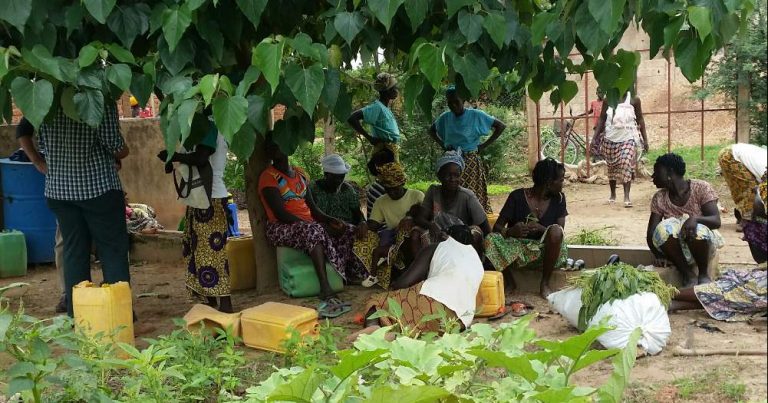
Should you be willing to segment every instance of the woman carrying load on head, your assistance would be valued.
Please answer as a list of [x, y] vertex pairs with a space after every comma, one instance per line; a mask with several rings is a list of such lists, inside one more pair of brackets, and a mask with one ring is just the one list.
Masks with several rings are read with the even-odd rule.
[[377, 283], [387, 290], [389, 286], [393, 267], [403, 269], [407, 260], [400, 248], [407, 240], [413, 225], [413, 217], [415, 209], [420, 205], [424, 198], [424, 194], [418, 190], [405, 188], [406, 176], [402, 166], [396, 161], [377, 166], [378, 180], [385, 190], [385, 194], [378, 198], [374, 204], [367, 224], [369, 230], [364, 237], [356, 239], [354, 246], [355, 253], [372, 275], [362, 283], [367, 288]]
[[[480, 202], [487, 214], [492, 212], [487, 193], [487, 174], [480, 156], [483, 150], [497, 140], [506, 127], [504, 123], [479, 109], [465, 108], [464, 101], [459, 95], [453, 85], [446, 90], [446, 99], [450, 110], [441, 114], [430, 127], [429, 134], [445, 150], [461, 150], [465, 166], [462, 172], [462, 185], [472, 191]], [[491, 136], [485, 142], [481, 142], [482, 138], [488, 135], [493, 130]]]
[[[657, 261], [656, 266], [665, 266], [667, 259], [681, 272], [684, 288], [711, 282], [708, 272], [710, 261], [718, 249], [724, 245], [723, 239], [717, 230], [721, 224], [717, 193], [708, 182], [694, 179], [685, 179], [686, 167], [684, 160], [677, 154], [669, 153], [658, 157], [654, 165], [653, 182], [659, 189], [651, 200], [651, 212], [647, 229], [647, 242]], [[693, 268], [694, 262], [698, 269], [698, 277]]]
[[748, 219], [752, 214], [752, 208], [755, 195], [755, 190], [768, 166], [768, 152], [765, 148], [750, 144], [739, 143], [727, 146], [721, 150], [718, 156], [718, 160], [722, 175], [726, 182], [736, 206], [734, 211], [739, 229], [741, 228], [743, 219]]
[[488, 260], [497, 270], [504, 271], [508, 289], [514, 289], [515, 285], [512, 270], [542, 267], [542, 278], [540, 286], [540, 293], [545, 299], [550, 292], [549, 280], [555, 268], [562, 266], [567, 258], [567, 251], [563, 234], [566, 218], [568, 214], [565, 195], [562, 191], [565, 171], [565, 166], [550, 157], [537, 163], [532, 173], [533, 183], [532, 188], [519, 188], [510, 193], [493, 228], [494, 232], [487, 236], [485, 242], [485, 253]]
[[624, 207], [629, 208], [633, 206], [630, 197], [631, 183], [634, 179], [637, 162], [637, 149], [642, 148], [646, 153], [649, 149], [640, 98], [628, 91], [623, 102], [618, 104], [615, 108], [609, 106], [607, 102], [603, 103], [603, 108], [597, 125], [595, 142], [600, 142], [600, 156], [607, 162], [610, 191], [608, 204], [614, 204], [616, 200], [616, 187], [619, 182], [623, 185], [624, 195]]
[[491, 230], [486, 213], [475, 194], [470, 190], [461, 186], [461, 176], [465, 166], [460, 149], [447, 151], [436, 163], [436, 173], [441, 185], [433, 185], [428, 188], [417, 215], [413, 218], [416, 226], [412, 232], [410, 244], [410, 253], [415, 257], [419, 250], [431, 244], [439, 242], [445, 238], [447, 229], [454, 225], [468, 225], [475, 238], [474, 244], [478, 252], [482, 254], [482, 240]]
[[[372, 144], [374, 153], [386, 148], [391, 150], [399, 161], [398, 155], [400, 138], [400, 130], [391, 109], [392, 102], [398, 97], [397, 79], [389, 73], [378, 73], [373, 86], [379, 92], [379, 98], [370, 104], [353, 112], [347, 121], [350, 126]], [[370, 126], [370, 132], [363, 127], [362, 122]]]
[[330, 286], [324, 264], [328, 261], [345, 281], [351, 277], [367, 278], [367, 273], [357, 273], [352, 249], [355, 227], [327, 215], [317, 207], [309, 190], [309, 178], [302, 169], [290, 165], [288, 157], [271, 139], [269, 134], [266, 141], [266, 155], [272, 162], [259, 176], [259, 195], [269, 221], [266, 228], [266, 237], [273, 246], [291, 247], [309, 254], [320, 283], [321, 315], [331, 317], [338, 316], [339, 312], [349, 311], [349, 305], [340, 300]]

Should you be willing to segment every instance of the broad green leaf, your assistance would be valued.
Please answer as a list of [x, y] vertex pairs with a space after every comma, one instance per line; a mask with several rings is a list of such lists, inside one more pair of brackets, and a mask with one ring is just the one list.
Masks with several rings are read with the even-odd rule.
[[699, 34], [699, 39], [703, 42], [706, 37], [712, 32], [712, 24], [710, 10], [707, 8], [699, 6], [690, 6], [688, 9], [688, 18], [691, 24]]
[[75, 4], [65, 8], [65, 24], [67, 31], [66, 37], [69, 38], [74, 31], [82, 29], [82, 24], [81, 22], [84, 16], [84, 10], [80, 4]]
[[560, 388], [550, 388], [542, 392], [537, 393], [532, 396], [537, 402], [548, 403], [557, 403], [571, 401], [575, 397], [573, 393], [574, 386], [568, 386]]
[[400, 6], [403, 4], [404, 0], [378, 0], [368, 2], [368, 7], [375, 17], [383, 24], [387, 33], [389, 31], [392, 20]]
[[115, 5], [116, 0], [82, 0], [86, 7], [88, 11], [96, 20], [102, 24], [106, 24], [107, 18], [110, 14]]
[[31, 378], [25, 377], [17, 377], [12, 379], [8, 382], [8, 386], [7, 390], [8, 396], [12, 396], [23, 391], [31, 390], [35, 385]]
[[600, 87], [606, 90], [613, 88], [616, 81], [619, 77], [620, 73], [620, 69], [616, 64], [608, 62], [602, 60], [598, 60], [594, 66], [594, 74], [597, 81]]
[[[11, 366], [4, 375], [8, 378], [24, 377], [30, 374], [34, 376], [37, 371], [35, 364], [25, 361], [20, 361]], [[5, 332], [12, 319], [12, 315], [8, 314], [4, 314], [0, 319], [0, 340], [4, 340]]]
[[453, 401], [448, 399], [452, 394], [446, 390], [440, 387], [431, 385], [409, 386], [401, 386], [397, 388], [387, 385], [374, 388], [370, 398], [364, 401], [367, 403], [390, 403], [394, 400], [400, 402], [430, 402]]
[[23, 60], [38, 70], [60, 81], [64, 81], [64, 76], [61, 70], [59, 60], [53, 57], [48, 49], [41, 45], [35, 45], [32, 49], [22, 48], [21, 52]]
[[312, 401], [312, 396], [318, 389], [323, 380], [322, 376], [316, 373], [314, 368], [307, 368], [302, 373], [295, 377], [289, 382], [283, 384], [277, 387], [273, 393], [269, 396], [268, 401], [283, 401], [306, 402]]
[[619, 403], [623, 401], [624, 391], [629, 382], [631, 370], [635, 363], [637, 350], [637, 343], [642, 334], [642, 330], [638, 327], [631, 334], [624, 349], [613, 358], [613, 365], [614, 369], [609, 380], [598, 390], [597, 397], [597, 401], [604, 403]]
[[[7, 311], [3, 311], [0, 315], [0, 343], [5, 343], [7, 331], [9, 329], [10, 325], [13, 320], [13, 315]], [[23, 363], [24, 362], [19, 362], [12, 367], [5, 375], [7, 377], [11, 377], [19, 375], [25, 374], [28, 372], [22, 372], [15, 375], [12, 371], [14, 366], [15, 367]]]
[[31, 14], [32, 8], [32, 0], [3, 0], [0, 4], [0, 19], [5, 20], [19, 30], [19, 32], [24, 32], [24, 27]]
[[231, 152], [235, 154], [240, 161], [248, 161], [255, 148], [256, 133], [253, 127], [249, 123], [245, 123], [237, 133], [236, 133], [230, 146]]
[[432, 86], [424, 85], [422, 90], [417, 99], [417, 102], [422, 112], [425, 116], [427, 120], [431, 121], [433, 116], [432, 111], [432, 104], [436, 91]]
[[[196, 10], [206, 3], [209, 0], [186, 0], [185, 4], [190, 11], [194, 11]], [[216, 3], [219, 0], [215, 0]]]
[[429, 0], [405, 0], [405, 6], [406, 14], [408, 15], [412, 29], [412, 32], [416, 32], [417, 28], [423, 23], [426, 17], [430, 4]]
[[194, 116], [197, 110], [199, 103], [198, 99], [186, 99], [177, 107], [175, 115], [180, 132], [180, 140], [182, 144], [186, 141], [190, 134]]
[[292, 155], [300, 144], [313, 141], [315, 134], [315, 127], [313, 121], [307, 114], [302, 111], [297, 115], [290, 108], [283, 120], [277, 121], [274, 126], [273, 135], [273, 139], [275, 142], [286, 155]]
[[74, 101], [74, 96], [76, 92], [75, 87], [66, 87], [62, 92], [62, 94], [60, 98], [60, 102], [63, 112], [71, 119], [79, 122], [80, 120]]
[[551, 351], [552, 353], [567, 357], [575, 361], [588, 351], [590, 347], [597, 339], [601, 335], [610, 329], [606, 327], [596, 326], [587, 329], [581, 334], [569, 338], [561, 342], [544, 340], [540, 340], [535, 343], [540, 346]]
[[573, 81], [564, 81], [559, 87], [560, 95], [563, 102], [567, 104], [569, 102], [577, 95], [578, 91], [578, 85]]
[[[303, 33], [299, 33], [292, 39], [288, 40], [291, 47], [297, 52], [303, 56], [314, 59], [321, 62], [322, 58], [320, 51], [317, 47], [313, 47], [312, 39], [308, 35]], [[324, 46], [321, 45], [319, 46], [325, 50]]]
[[218, 86], [219, 90], [223, 91], [224, 92], [228, 95], [235, 95], [235, 88], [231, 81], [227, 75], [223, 75], [219, 77]]
[[341, 79], [339, 69], [328, 68], [324, 70], [325, 80], [321, 95], [321, 99], [330, 112], [334, 109], [339, 95], [339, 91], [341, 87]]
[[0, 83], [2, 80], [8, 72], [9, 70], [9, 63], [8, 58], [4, 56], [2, 50], [0, 50]]
[[78, 60], [78, 64], [81, 68], [89, 66], [95, 61], [99, 54], [99, 49], [92, 43], [81, 48], [79, 53]]
[[614, 85], [619, 91], [622, 94], [629, 90], [634, 82], [636, 75], [637, 69], [640, 63], [640, 54], [637, 52], [629, 52], [621, 49], [619, 49], [614, 57], [620, 68], [620, 73]]
[[[177, 119], [175, 117], [175, 111], [170, 106], [165, 113], [161, 113], [161, 128], [163, 131], [165, 145], [168, 152], [167, 162], [168, 162], [177, 148], [181, 135]], [[141, 353], [133, 347], [133, 350], [130, 349], [126, 350], [132, 357], [136, 358], [141, 357]]]
[[259, 27], [261, 16], [269, 0], [235, 0], [238, 6], [246, 17], [251, 22], [255, 30]]
[[272, 94], [274, 94], [280, 81], [280, 75], [284, 41], [279, 41], [275, 44], [271, 39], [267, 38], [253, 49], [252, 64], [260, 70], [271, 87]]
[[737, 15], [729, 14], [723, 17], [720, 22], [720, 26], [719, 30], [721, 39], [724, 43], [728, 43], [739, 30], [740, 19]]
[[506, 369], [511, 374], [517, 375], [533, 383], [537, 379], [538, 375], [531, 364], [531, 359], [526, 356], [519, 356], [511, 357], [500, 351], [492, 351], [483, 349], [469, 350], [468, 354], [476, 356], [486, 361], [487, 365], [491, 367], [497, 367]]
[[191, 13], [186, 6], [182, 5], [183, 6], [171, 8], [164, 16], [163, 21], [163, 33], [170, 52], [173, 53], [182, 37], [192, 21]]
[[626, 0], [589, 0], [588, 5], [589, 12], [598, 24], [601, 30], [608, 35], [612, 35], [618, 27], [625, 6]]
[[107, 22], [109, 28], [120, 40], [125, 47], [130, 49], [137, 37], [147, 32], [149, 28], [149, 17], [151, 13], [149, 6], [143, 3], [138, 3], [132, 6], [128, 5], [122, 5], [114, 10], [110, 15]]
[[663, 28], [664, 46], [665, 49], [670, 49], [675, 45], [677, 38], [682, 27], [685, 22], [685, 18], [681, 15], [670, 20], [668, 24]]
[[446, 0], [446, 17], [449, 18], [451, 17], [463, 7], [475, 4], [477, 0]]
[[447, 67], [445, 64], [443, 56], [443, 49], [431, 43], [427, 43], [419, 48], [418, 55], [419, 69], [429, 81], [431, 85], [435, 90], [439, 90], [441, 87], [443, 78], [447, 75]]
[[217, 87], [219, 76], [218, 74], [208, 74], [201, 79], [199, 83], [199, 88], [204, 101], [204, 105], [208, 106], [210, 103]]
[[101, 91], [94, 89], [86, 89], [86, 90], [76, 93], [73, 98], [77, 112], [83, 122], [92, 127], [96, 127], [100, 125], [102, 121], [104, 113], [104, 99], [103, 94]]
[[128, 91], [132, 80], [132, 73], [129, 67], [125, 64], [113, 64], [115, 65], [108, 66], [106, 70], [106, 74], [107, 80], [119, 88], [123, 91]]
[[244, 97], [235, 95], [231, 97], [219, 96], [213, 102], [213, 114], [215, 121], [217, 127], [223, 136], [231, 143], [233, 137], [245, 122], [247, 118], [248, 101]]
[[101, 67], [96, 66], [93, 66], [80, 70], [77, 76], [76, 83], [78, 87], [86, 87], [99, 90], [103, 88], [104, 84], [105, 72]]
[[338, 353], [339, 359], [337, 364], [330, 368], [331, 373], [340, 379], [344, 379], [355, 372], [369, 365], [372, 365], [383, 360], [382, 356], [388, 351], [379, 349], [380, 350], [359, 351], [349, 350], [345, 350]]
[[116, 44], [111, 43], [105, 45], [105, 47], [109, 53], [111, 55], [117, 60], [123, 63], [135, 64], [135, 59], [131, 52], [120, 46]]
[[150, 76], [146, 74], [135, 74], [132, 78], [130, 89], [131, 94], [134, 95], [141, 106], [146, 106], [152, 93], [154, 86], [154, 82]]
[[482, 34], [483, 17], [476, 14], [471, 14], [464, 10], [460, 10], [458, 16], [458, 22], [459, 28], [462, 33], [467, 39], [467, 43], [471, 44], [477, 41]]
[[221, 62], [224, 56], [224, 52], [225, 48], [224, 43], [224, 37], [217, 22], [213, 20], [208, 20], [206, 21], [197, 23], [196, 28], [199, 33], [210, 46], [209, 49], [217, 62]]
[[16, 77], [11, 84], [11, 93], [16, 104], [25, 116], [36, 129], [39, 129], [40, 125], [50, 109], [53, 103], [53, 87], [51, 83], [44, 79], [39, 79], [33, 82], [26, 78], [22, 77]]
[[346, 121], [349, 117], [352, 112], [352, 97], [346, 84], [342, 82], [339, 92], [335, 107], [333, 110], [333, 116], [339, 121]]
[[537, 44], [543, 41], [545, 37], [548, 27], [560, 23], [555, 23], [558, 19], [558, 14], [554, 12], [542, 12], [534, 16], [533, 21], [531, 27], [531, 39], [533, 43]]
[[465, 86], [469, 89], [472, 98], [476, 98], [479, 94], [482, 87], [483, 82], [487, 77], [490, 72], [485, 59], [475, 55], [476, 54], [469, 54], [462, 57], [454, 57], [454, 70], [461, 75]]
[[365, 20], [359, 12], [339, 12], [334, 19], [334, 27], [341, 37], [351, 46], [354, 39], [362, 29], [365, 23]]
[[285, 70], [285, 81], [304, 110], [312, 117], [315, 107], [320, 97], [325, 80], [322, 66], [316, 63], [305, 69], [295, 63], [290, 63]]
[[499, 49], [502, 49], [504, 45], [507, 31], [506, 24], [504, 16], [496, 12], [489, 12], [483, 21], [483, 25], [486, 30], [493, 41]]
[[587, 48], [593, 56], [599, 55], [603, 48], [608, 44], [610, 37], [606, 32], [601, 29], [599, 23], [593, 18], [588, 9], [587, 3], [582, 3], [577, 10], [575, 16], [574, 25], [576, 28], [577, 35], [581, 41]]
[[252, 84], [258, 80], [261, 75], [261, 73], [258, 68], [252, 65], [253, 66], [249, 66], [244, 75], [243, 79], [239, 82], [235, 93], [238, 95], [245, 96], [248, 92]]
[[591, 350], [587, 352], [577, 361], [571, 369], [571, 373], [574, 373], [595, 363], [604, 360], [617, 354], [622, 350], [616, 349], [609, 349], [605, 350]]
[[258, 133], [265, 134], [268, 129], [268, 113], [270, 109], [269, 103], [267, 99], [258, 95], [252, 95], [247, 98], [248, 103], [247, 118], [250, 124]]
[[675, 46], [675, 63], [689, 82], [693, 82], [699, 79], [704, 72], [711, 50], [713, 43], [713, 38], [709, 35], [703, 43], [697, 40], [696, 36], [691, 30], [682, 32]]
[[184, 68], [186, 66], [193, 61], [195, 54], [195, 50], [193, 42], [187, 38], [182, 39], [177, 46], [175, 51], [171, 52], [168, 47], [163, 36], [159, 48], [160, 59], [167, 70], [173, 75], [180, 73]]
[[404, 101], [404, 105], [405, 111], [408, 115], [412, 115], [415, 102], [418, 96], [421, 92], [423, 87], [423, 79], [421, 75], [417, 74], [412, 74], [408, 79], [405, 84], [403, 97]]

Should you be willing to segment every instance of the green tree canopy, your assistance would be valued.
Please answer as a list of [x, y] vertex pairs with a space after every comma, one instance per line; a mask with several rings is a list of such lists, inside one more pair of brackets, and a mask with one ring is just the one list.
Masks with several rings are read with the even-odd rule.
[[[444, 84], [453, 81], [464, 95], [477, 96], [486, 77], [515, 73], [519, 89], [527, 85], [528, 94], [537, 101], [548, 90], [553, 104], [570, 101], [577, 93], [576, 83], [566, 79], [566, 74], [592, 70], [613, 103], [632, 85], [640, 55], [615, 48], [630, 22], [638, 24], [650, 35], [651, 56], [673, 50], [678, 67], [690, 82], [700, 78], [713, 53], [728, 43], [752, 10], [752, 0], [326, 0], [3, 0], [0, 4], [0, 109], [5, 120], [10, 121], [11, 98], [36, 127], [60, 107], [70, 117], [95, 126], [101, 121], [104, 103], [129, 90], [144, 105], [153, 91], [161, 97], [161, 124], [169, 150], [179, 142], [201, 135], [198, 130], [210, 115], [239, 158], [250, 156], [258, 133], [266, 133], [269, 109], [278, 103], [287, 106], [285, 118], [275, 126], [275, 138], [287, 152], [314, 136], [314, 121], [331, 115], [344, 120], [351, 111], [350, 79], [343, 71], [359, 54], [368, 59], [382, 48], [388, 63], [407, 73], [403, 84], [407, 108], [419, 107], [429, 115], [432, 99]], [[579, 63], [564, 56], [576, 52], [582, 56]]]

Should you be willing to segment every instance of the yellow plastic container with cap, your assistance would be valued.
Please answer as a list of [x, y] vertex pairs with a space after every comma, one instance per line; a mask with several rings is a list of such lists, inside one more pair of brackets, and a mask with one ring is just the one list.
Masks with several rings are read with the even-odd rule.
[[490, 213], [492, 214], [488, 214], [487, 217], [490, 226], [492, 229], [498, 219], [499, 217], [499, 215], [495, 213]]
[[276, 352], [283, 353], [284, 349], [281, 344], [290, 337], [290, 328], [295, 329], [303, 337], [317, 334], [318, 318], [318, 313], [315, 309], [274, 302], [268, 302], [261, 305], [243, 310], [240, 318], [243, 343], [249, 347]]
[[104, 284], [99, 287], [89, 281], [83, 281], [73, 287], [72, 301], [73, 299], [74, 320], [76, 328], [92, 336], [102, 332], [104, 343], [115, 343], [119, 342], [134, 345], [134, 336], [131, 288], [127, 282], [120, 282], [113, 284]]
[[253, 241], [251, 236], [244, 236], [240, 237], [227, 238], [226, 249], [228, 264], [231, 290], [235, 291], [240, 290], [246, 290], [255, 288], [257, 279], [256, 274], [256, 266]]
[[476, 311], [476, 317], [489, 317], [497, 314], [500, 308], [504, 306], [505, 300], [503, 273], [496, 271], [485, 271], [478, 293], [478, 305]]

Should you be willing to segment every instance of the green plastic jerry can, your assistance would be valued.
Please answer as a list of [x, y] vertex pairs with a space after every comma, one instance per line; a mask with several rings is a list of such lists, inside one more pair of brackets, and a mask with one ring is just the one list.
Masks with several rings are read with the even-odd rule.
[[24, 233], [13, 230], [0, 232], [0, 278], [23, 276], [27, 274], [27, 253]]

